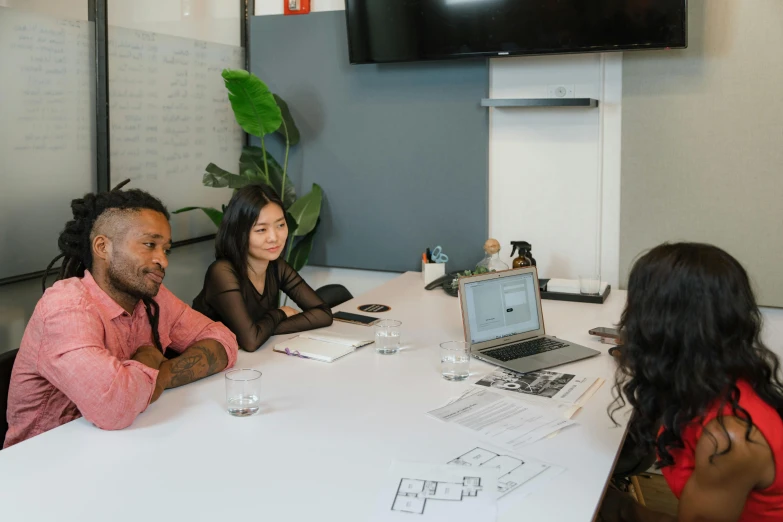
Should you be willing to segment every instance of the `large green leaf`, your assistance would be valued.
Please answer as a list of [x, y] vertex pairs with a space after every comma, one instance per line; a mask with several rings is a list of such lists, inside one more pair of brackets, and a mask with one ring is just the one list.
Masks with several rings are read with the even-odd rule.
[[320, 222], [320, 218], [312, 231], [300, 239], [293, 248], [290, 254], [288, 262], [296, 271], [299, 271], [306, 265], [313, 246], [313, 241]]
[[248, 169], [243, 171], [241, 175], [245, 177], [249, 182], [251, 184], [269, 184], [269, 179], [263, 171], [259, 172], [252, 169]]
[[[239, 161], [241, 171], [252, 169], [259, 172], [264, 172], [264, 152], [261, 147], [251, 146], [244, 146]], [[282, 171], [282, 167], [280, 165], [271, 154], [267, 153], [266, 156], [268, 165], [270, 170], [275, 169]]]
[[222, 221], [223, 216], [223, 212], [211, 207], [183, 207], [172, 212], [176, 214], [194, 210], [202, 210], [218, 228]]
[[293, 239], [296, 235], [295, 232], [298, 226], [298, 224], [290, 213], [286, 211], [285, 213], [285, 217], [288, 229], [289, 235], [292, 239], [291, 240], [293, 243]]
[[321, 187], [314, 183], [311, 192], [295, 201], [288, 210], [291, 215], [297, 224], [297, 228], [292, 232], [295, 236], [304, 236], [311, 232], [314, 228], [320, 215], [321, 206], [323, 193]]
[[285, 208], [290, 208], [296, 200], [296, 191], [290, 177], [286, 177], [285, 190], [281, 192], [282, 178], [282, 171], [280, 170], [270, 168], [270, 184], [282, 199]]
[[281, 111], [283, 122], [276, 132], [280, 134], [284, 139], [287, 138], [290, 145], [293, 146], [298, 144], [301, 138], [300, 133], [294, 121], [287, 103], [278, 95], [274, 94], [274, 98]]
[[[296, 191], [290, 177], [286, 177], [286, 186], [284, 191], [281, 191], [281, 187], [283, 174], [283, 170], [279, 163], [267, 152], [266, 156], [269, 169], [269, 179], [264, 182], [271, 186], [281, 197], [286, 208], [290, 207], [296, 199]], [[242, 154], [240, 158], [240, 170], [244, 173], [248, 170], [253, 170], [263, 177], [264, 173], [264, 152], [262, 148], [253, 146], [243, 147]]]
[[204, 186], [216, 188], [226, 188], [236, 189], [241, 188], [253, 182], [244, 176], [233, 174], [220, 168], [211, 162], [206, 168], [206, 172], [203, 177], [202, 182]]
[[225, 85], [229, 92], [228, 97], [235, 115], [236, 120], [245, 132], [254, 136], [260, 137], [278, 130], [282, 123], [282, 116], [281, 111], [268, 87], [256, 76], [246, 71], [225, 69], [222, 73]]

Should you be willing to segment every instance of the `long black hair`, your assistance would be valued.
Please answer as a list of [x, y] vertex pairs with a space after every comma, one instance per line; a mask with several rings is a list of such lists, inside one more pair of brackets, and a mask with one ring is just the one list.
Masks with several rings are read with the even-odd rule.
[[[58, 245], [61, 253], [52, 260], [45, 271], [42, 280], [42, 291], [46, 290], [47, 275], [56, 262], [62, 258], [62, 263], [56, 280], [74, 277], [83, 277], [84, 271], [92, 268], [92, 253], [91, 234], [96, 221], [106, 210], [113, 209], [135, 211], [147, 209], [162, 213], [168, 221], [170, 216], [162, 202], [148, 193], [139, 189], [119, 190], [130, 180], [126, 180], [109, 192], [84, 194], [84, 197], [72, 200], [71, 205], [73, 219], [67, 222], [58, 239]], [[153, 341], [158, 349], [163, 351], [158, 332], [159, 308], [156, 302], [150, 298], [143, 298], [145, 307], [152, 329]]]
[[250, 233], [258, 218], [262, 209], [269, 204], [276, 204], [284, 211], [283, 202], [272, 188], [263, 184], [254, 184], [245, 186], [235, 192], [225, 210], [223, 218], [216, 237], [215, 250], [215, 259], [225, 259], [230, 262], [236, 273], [243, 290], [249, 289], [248, 267], [249, 243]]
[[739, 403], [738, 380], [746, 380], [759, 396], [783, 417], [783, 387], [778, 374], [779, 360], [760, 340], [762, 319], [746, 272], [737, 260], [723, 250], [711, 245], [691, 243], [661, 244], [642, 256], [632, 268], [628, 285], [628, 300], [619, 325], [624, 345], [619, 361], [614, 391], [615, 399], [610, 416], [624, 406], [626, 398], [634, 410], [628, 431], [642, 452], [657, 449], [660, 468], [675, 463], [670, 450], [684, 447], [682, 433], [688, 424], [703, 417], [712, 405], [719, 405], [717, 421], [728, 436], [721, 410], [728, 405], [733, 415], [747, 423], [745, 438], [749, 441], [754, 419]]

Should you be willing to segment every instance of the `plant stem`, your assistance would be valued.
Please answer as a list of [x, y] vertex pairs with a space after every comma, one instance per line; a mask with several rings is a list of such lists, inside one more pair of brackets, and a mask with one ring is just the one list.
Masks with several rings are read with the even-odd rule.
[[267, 159], [267, 155], [265, 145], [265, 141], [263, 136], [260, 137], [261, 140], [263, 155], [265, 173], [267, 181], [270, 181], [269, 172]]
[[[287, 126], [283, 118], [282, 123], [284, 127], [286, 141], [286, 145], [284, 163], [280, 194], [281, 199], [285, 205], [285, 199], [287, 175], [287, 169], [289, 157], [290, 143]], [[294, 238], [291, 238], [285, 253], [285, 262], [289, 262], [291, 253], [293, 249]], [[282, 306], [287, 306], [288, 295], [286, 295]]]
[[[286, 146], [283, 170], [282, 180], [280, 194], [281, 199], [285, 205], [285, 199], [287, 175], [287, 168], [289, 156], [290, 144], [289, 136], [287, 126], [284, 118], [281, 123], [284, 127], [286, 142]], [[286, 250], [286, 254], [285, 259], [287, 263], [289, 261], [291, 252], [293, 248], [293, 238], [292, 238]]]
[[287, 174], [287, 169], [289, 157], [290, 143], [288, 131], [285, 119], [283, 119], [282, 124], [284, 128], [286, 140], [286, 146], [281, 187], [280, 194], [282, 200], [285, 204], [285, 193]]

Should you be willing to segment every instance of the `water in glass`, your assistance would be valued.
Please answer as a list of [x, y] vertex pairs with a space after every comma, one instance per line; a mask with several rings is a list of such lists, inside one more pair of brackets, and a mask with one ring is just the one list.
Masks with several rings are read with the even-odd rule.
[[470, 359], [469, 348], [466, 342], [453, 341], [441, 343], [441, 371], [443, 378], [453, 381], [461, 381], [467, 379], [470, 374]]
[[254, 415], [259, 411], [260, 405], [259, 407], [260, 401], [257, 395], [239, 395], [228, 398], [228, 411], [231, 415], [240, 417]]
[[442, 374], [445, 379], [450, 380], [459, 381], [467, 379], [469, 376], [469, 365], [470, 359], [469, 355], [455, 352], [454, 353], [450, 353], [442, 355]]
[[375, 348], [377, 353], [386, 355], [395, 354], [399, 351], [400, 346], [401, 322], [389, 319], [380, 321], [375, 326]]
[[225, 373], [227, 411], [232, 415], [242, 417], [254, 415], [259, 412], [260, 406], [260, 384], [261, 372], [251, 369], [232, 369]]
[[399, 330], [385, 329], [380, 329], [376, 331], [375, 342], [376, 351], [381, 354], [394, 354], [398, 352], [400, 345], [400, 334]]

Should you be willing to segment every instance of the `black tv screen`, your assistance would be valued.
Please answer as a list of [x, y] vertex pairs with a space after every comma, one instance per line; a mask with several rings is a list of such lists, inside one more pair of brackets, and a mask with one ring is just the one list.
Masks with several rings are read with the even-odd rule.
[[462, 57], [576, 53], [647, 49], [680, 48], [687, 46], [687, 0], [346, 0], [346, 8], [350, 61], [355, 64], [434, 60]]

